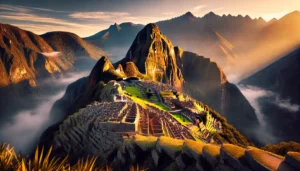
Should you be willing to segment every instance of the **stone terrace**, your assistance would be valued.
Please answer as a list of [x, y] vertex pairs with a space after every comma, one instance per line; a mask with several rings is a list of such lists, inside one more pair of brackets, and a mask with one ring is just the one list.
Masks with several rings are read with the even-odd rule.
[[[167, 169], [172, 170], [189, 170], [212, 171], [217, 170], [224, 171], [222, 170], [231, 171], [269, 171], [273, 170], [284, 171], [298, 171], [300, 162], [298, 158], [300, 153], [293, 152], [289, 152], [285, 157], [276, 155], [266, 151], [264, 151], [254, 147], [250, 147], [244, 148], [230, 144], [224, 144], [220, 146], [198, 142], [191, 140], [178, 140], [163, 136], [158, 138], [156, 137], [148, 137], [137, 135], [130, 139], [126, 140], [118, 152], [118, 156], [113, 159], [113, 167], [125, 169], [125, 166], [129, 166], [134, 163], [143, 164], [143, 167], [152, 170], [163, 170]], [[134, 151], [136, 152], [129, 155], [130, 151]]]

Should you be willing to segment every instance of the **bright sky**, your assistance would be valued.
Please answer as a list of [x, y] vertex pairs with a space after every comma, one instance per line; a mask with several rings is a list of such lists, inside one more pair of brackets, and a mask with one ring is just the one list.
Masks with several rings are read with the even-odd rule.
[[190, 10], [196, 16], [201, 17], [207, 13], [212, 11], [220, 15], [227, 14], [236, 15], [240, 14], [244, 16], [248, 15], [253, 18], [261, 17], [268, 21], [274, 18], [278, 19], [290, 12], [300, 9], [300, 0], [150, 0], [86, 0], [82, 1], [74, 0], [0, 0], [0, 22], [15, 25], [21, 28], [32, 31], [38, 34], [42, 34], [51, 31], [67, 31], [75, 33], [80, 36], [85, 37], [107, 28], [114, 23], [130, 22], [144, 24], [172, 18], [183, 14]]

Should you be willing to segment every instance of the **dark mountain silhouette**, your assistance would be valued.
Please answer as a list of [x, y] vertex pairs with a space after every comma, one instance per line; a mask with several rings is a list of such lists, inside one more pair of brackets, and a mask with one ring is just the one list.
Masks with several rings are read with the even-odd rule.
[[128, 50], [136, 35], [143, 27], [143, 25], [138, 24], [134, 24], [129, 22], [127, 23], [123, 23], [119, 25], [116, 23], [112, 25], [107, 29], [99, 32], [94, 35], [91, 36], [83, 39], [85, 40], [104, 49], [106, 51], [110, 53], [110, 58], [114, 61], [115, 61], [119, 60], [122, 55]]
[[[298, 107], [294, 106], [294, 107], [291, 106], [283, 107], [279, 105], [288, 105], [286, 104], [300, 105], [300, 96], [298, 92], [299, 91], [300, 83], [299, 79], [300, 73], [300, 48], [297, 48], [296, 50], [276, 61], [260, 71], [249, 77], [241, 81], [240, 84], [247, 85], [255, 86], [275, 93], [275, 95], [269, 97], [265, 97], [259, 100], [260, 105], [265, 116], [264, 117], [274, 135], [278, 138], [277, 142], [284, 141], [300, 141], [300, 137], [298, 133], [293, 130], [300, 129], [299, 125], [300, 117], [299, 119], [300, 112]], [[294, 109], [287, 110], [292, 107]], [[281, 101], [278, 100], [280, 97]], [[285, 102], [281, 100], [286, 100]]]

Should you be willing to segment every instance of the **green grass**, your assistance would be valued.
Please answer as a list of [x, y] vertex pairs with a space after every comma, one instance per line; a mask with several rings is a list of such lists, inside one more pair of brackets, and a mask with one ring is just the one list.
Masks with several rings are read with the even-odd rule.
[[135, 102], [144, 108], [147, 108], [147, 105], [154, 107], [160, 110], [166, 111], [170, 111], [169, 110], [167, 107], [160, 103], [156, 103], [144, 98], [141, 98], [133, 96], [127, 96], [130, 98]]
[[190, 123], [191, 125], [191, 121], [190, 121], [185, 117], [183, 115], [179, 114], [175, 113], [177, 114], [172, 114], [170, 115], [180, 123], [185, 126], [189, 125]]
[[138, 91], [138, 88], [131, 86], [126, 86], [125, 91], [133, 96], [140, 97], [142, 97], [142, 93], [141, 93], [139, 89]]

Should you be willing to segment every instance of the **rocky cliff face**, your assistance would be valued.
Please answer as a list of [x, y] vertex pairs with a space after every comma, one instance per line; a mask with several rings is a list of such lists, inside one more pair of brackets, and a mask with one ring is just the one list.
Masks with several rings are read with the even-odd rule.
[[15, 84], [19, 83], [23, 81], [28, 81], [31, 86], [34, 87], [36, 86], [36, 80], [38, 77], [42, 77], [46, 75], [50, 75], [54, 73], [59, 73], [72, 67], [62, 58], [57, 54], [54, 53], [51, 57], [48, 55], [54, 51], [41, 37], [33, 33], [22, 30], [16, 27], [4, 24], [0, 24], [1, 33], [0, 37], [1, 69], [1, 73], [3, 77], [1, 77], [0, 86], [3, 87], [7, 86], [11, 84]]
[[208, 104], [227, 118], [228, 121], [244, 134], [253, 139], [254, 137], [252, 129], [258, 126], [258, 120], [253, 109], [250, 104], [237, 87], [229, 82], [228, 81], [225, 74], [219, 66], [214, 62], [209, 59], [190, 52], [183, 52], [180, 59], [181, 59], [183, 67], [183, 76], [185, 80], [184, 91], [191, 96]]
[[39, 102], [37, 98], [46, 95], [50, 95], [58, 90], [59, 85], [55, 84], [56, 79], [75, 71], [82, 71], [82, 65], [89, 63], [89, 66], [94, 66], [94, 64], [104, 51], [91, 45], [80, 38], [76, 34], [58, 32], [54, 33], [50, 33], [40, 36], [28, 31], [6, 24], [0, 24], [0, 91], [1, 95], [0, 102], [1, 113], [0, 117], [3, 122], [8, 119], [2, 119], [7, 117], [11, 118], [13, 114], [21, 110], [33, 108]]
[[72, 33], [66, 32], [50, 32], [40, 36], [54, 49], [54, 50], [58, 52], [68, 60], [68, 62], [72, 64], [74, 68], [78, 70], [87, 69], [91, 69], [93, 65], [94, 67], [95, 60], [98, 60], [101, 56], [106, 55], [108, 54], [105, 52], [97, 46], [95, 46], [85, 41], [77, 35]]
[[145, 28], [140, 31], [136, 37], [132, 45], [128, 51], [125, 58], [118, 63], [124, 64], [127, 62], [133, 62], [141, 73], [145, 74], [148, 80], [151, 80], [170, 84], [178, 89], [181, 89], [184, 81], [181, 71], [176, 62], [176, 56], [175, 52], [174, 47], [170, 41], [161, 33], [157, 25], [153, 24], [148, 24]]

